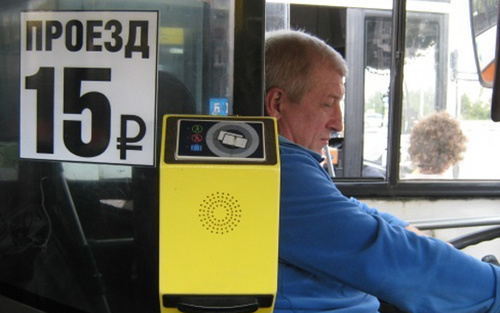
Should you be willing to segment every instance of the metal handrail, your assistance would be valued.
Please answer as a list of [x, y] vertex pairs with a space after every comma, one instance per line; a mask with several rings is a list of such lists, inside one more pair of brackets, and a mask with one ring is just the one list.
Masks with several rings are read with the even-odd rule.
[[470, 227], [482, 226], [495, 225], [500, 225], [500, 216], [484, 216], [486, 217], [458, 218], [448, 218], [436, 219], [414, 220], [408, 220], [407, 222], [416, 227], [422, 230], [443, 229], [451, 228]]

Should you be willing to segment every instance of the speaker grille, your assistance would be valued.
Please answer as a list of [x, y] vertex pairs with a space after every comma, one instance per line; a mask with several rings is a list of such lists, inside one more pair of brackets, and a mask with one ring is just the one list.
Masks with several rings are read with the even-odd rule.
[[206, 197], [200, 204], [199, 217], [203, 227], [210, 232], [217, 235], [223, 235], [235, 230], [241, 220], [241, 209], [237, 199], [227, 193], [221, 192], [217, 192], [206, 196]]

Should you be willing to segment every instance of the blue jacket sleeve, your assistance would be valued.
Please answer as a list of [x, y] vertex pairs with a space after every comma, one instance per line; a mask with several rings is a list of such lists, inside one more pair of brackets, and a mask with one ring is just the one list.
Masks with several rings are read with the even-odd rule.
[[409, 225], [409, 223], [389, 213], [385, 212], [381, 212], [374, 208], [370, 207], [364, 203], [363, 203], [356, 199], [351, 197], [349, 201], [356, 204], [363, 210], [368, 214], [380, 216], [382, 218], [386, 221], [393, 226], [396, 226], [405, 227]]
[[304, 155], [291, 153], [281, 155], [282, 181], [281, 190], [280, 257], [283, 261], [324, 280], [339, 282], [383, 299], [409, 312], [500, 312], [499, 292], [500, 272], [498, 268], [480, 261], [458, 250], [439, 240], [423, 236], [419, 236], [400, 227], [395, 227], [387, 222], [387, 218], [364, 207], [360, 210], [359, 201], [350, 200], [342, 195], [313, 158]]

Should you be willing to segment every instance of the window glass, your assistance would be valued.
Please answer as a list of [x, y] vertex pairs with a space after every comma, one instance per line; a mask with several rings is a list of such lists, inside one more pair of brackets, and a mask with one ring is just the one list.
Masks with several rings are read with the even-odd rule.
[[[496, 148], [493, 144], [500, 133], [500, 126], [490, 120], [491, 89], [482, 87], [479, 81], [474, 58], [469, 16], [468, 1], [456, 1], [444, 14], [433, 14], [417, 13], [420, 27], [412, 23], [412, 15], [408, 14], [404, 79], [403, 116], [402, 124], [400, 178], [405, 179], [454, 180], [481, 179], [498, 179], [500, 172], [496, 167], [495, 154]], [[441, 114], [436, 116], [436, 112], [447, 111], [447, 118]], [[419, 138], [424, 138], [424, 133], [426, 140], [422, 142]]]
[[[474, 57], [467, 2], [459, 2], [452, 4], [438, 4], [430, 10], [436, 13], [425, 13], [414, 10], [421, 9], [417, 3], [409, 2], [408, 6], [412, 9], [407, 12], [401, 132], [400, 179], [411, 179], [447, 180], [454, 179], [494, 179], [498, 176], [492, 157], [495, 147], [485, 142], [493, 142], [500, 128], [490, 120], [491, 89], [482, 87], [478, 79]], [[374, 176], [372, 169], [384, 172], [387, 164], [388, 118], [390, 107], [389, 91], [390, 77], [390, 63], [391, 17], [375, 13], [365, 18], [364, 114], [363, 133], [363, 176], [367, 177]], [[427, 116], [444, 110], [458, 122], [465, 138], [465, 151], [446, 157], [455, 160], [438, 175], [422, 175], [416, 160], [409, 152], [412, 128], [421, 120]], [[427, 137], [425, 141], [421, 143], [420, 154], [430, 153], [431, 138]], [[435, 134], [442, 139], [445, 134]], [[492, 151], [484, 154], [484, 149]], [[458, 135], [453, 138], [463, 138]], [[414, 147], [413, 154], [417, 153]], [[426, 4], [433, 6], [432, 2]]]
[[[363, 146], [364, 169], [363, 176], [367, 177], [374, 176], [373, 171], [385, 172], [387, 153], [389, 102], [389, 94], [391, 54], [391, 16], [366, 16], [365, 23], [365, 47], [365, 90]], [[402, 126], [403, 134], [411, 125], [413, 115], [428, 109], [427, 107], [434, 108], [442, 97], [440, 93], [445, 92], [438, 83], [438, 77], [444, 69], [438, 68], [440, 54], [445, 52], [440, 51], [441, 40], [440, 33], [441, 17], [428, 14], [409, 12], [406, 25], [406, 49], [404, 91], [407, 96], [403, 104], [403, 111], [405, 115]], [[428, 68], [416, 76], [413, 71]]]
[[[497, 179], [498, 173], [494, 158], [495, 148], [491, 143], [498, 137], [499, 126], [490, 120], [491, 89], [482, 87], [479, 81], [474, 57], [468, 1], [413, 1], [407, 1], [406, 29], [403, 88], [401, 108], [402, 113], [400, 142], [399, 173], [391, 173], [405, 180], [419, 179], [446, 180]], [[389, 115], [392, 109], [390, 95], [391, 72], [392, 16], [392, 1], [376, 3], [367, 1], [354, 6], [344, 1], [314, 1], [307, 5], [297, 1], [290, 1], [289, 24], [291, 28], [302, 29], [323, 39], [345, 56], [350, 71], [346, 81], [346, 91], [344, 115], [344, 131], [332, 138], [330, 146], [336, 154], [334, 166], [337, 178], [353, 179], [364, 178], [387, 180]], [[421, 177], [416, 162], [409, 153], [411, 132], [414, 126], [425, 117], [445, 110], [451, 117], [459, 122], [460, 128], [466, 138], [464, 151], [452, 161], [445, 174]], [[484, 15], [490, 20], [496, 11], [483, 9], [488, 6], [496, 7], [496, 1], [478, 0], [475, 2], [477, 8], [473, 15], [476, 20]], [[421, 145], [430, 145], [430, 139]], [[488, 44], [495, 44], [489, 39]]]
[[364, 91], [363, 142], [363, 166], [361, 175], [365, 177], [381, 177], [385, 178], [387, 154], [387, 138], [389, 106], [389, 96], [391, 49], [391, 16], [386, 14], [386, 15], [367, 16], [365, 20], [365, 47], [364, 58], [365, 62], [364, 73], [365, 86]]
[[[159, 156], [161, 122], [163, 114], [215, 114], [226, 115], [232, 113], [234, 29], [234, 1], [226, 0], [205, 1], [191, 0], [114, 1], [60, 0], [8, 0], [0, 2], [0, 201], [0, 284], [3, 294], [49, 312], [152, 312], [158, 310], [157, 276], [157, 239], [158, 175], [156, 167], [95, 164], [25, 159], [20, 159], [20, 49], [23, 36], [20, 32], [21, 12], [44, 11], [97, 11], [158, 11], [158, 60], [156, 65], [158, 85], [153, 87], [157, 96], [157, 123], [149, 129], [157, 133], [156, 152]], [[91, 84], [103, 86], [101, 81], [83, 83], [81, 95], [89, 93]], [[110, 145], [117, 146], [116, 138], [111, 138]], [[58, 27], [54, 26], [51, 30], [56, 37]], [[86, 133], [81, 135], [80, 141], [85, 142]], [[90, 117], [87, 110], [80, 115]]]
[[266, 23], [266, 31], [271, 31], [275, 30], [288, 29], [290, 25], [290, 20], [289, 22], [290, 15], [289, 11], [290, 9], [290, 5], [285, 3], [277, 3], [266, 1], [265, 8], [266, 20], [265, 25]]

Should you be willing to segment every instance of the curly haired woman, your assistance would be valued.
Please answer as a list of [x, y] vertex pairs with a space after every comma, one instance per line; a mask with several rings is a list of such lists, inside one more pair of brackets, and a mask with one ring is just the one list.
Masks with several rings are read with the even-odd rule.
[[417, 169], [412, 178], [421, 173], [423, 178], [426, 175], [443, 175], [449, 167], [463, 159], [462, 153], [466, 150], [465, 144], [467, 140], [461, 129], [458, 121], [444, 111], [440, 111], [430, 115], [422, 119], [412, 128], [410, 140], [410, 146], [408, 150], [411, 160]]

